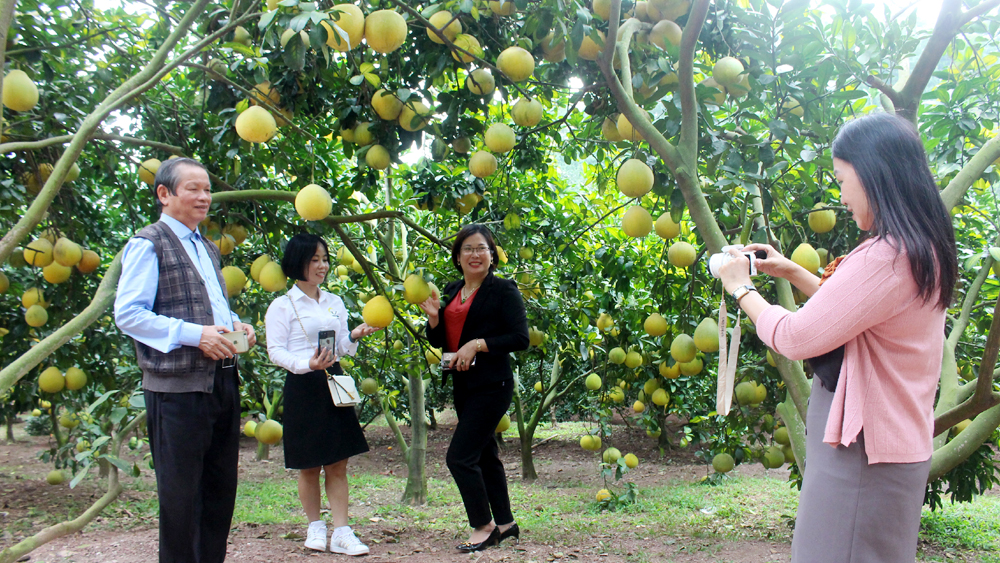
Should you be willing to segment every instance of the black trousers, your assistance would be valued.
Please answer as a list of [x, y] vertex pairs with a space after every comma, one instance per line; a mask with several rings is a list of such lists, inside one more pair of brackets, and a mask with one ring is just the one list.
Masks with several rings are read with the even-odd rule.
[[227, 544], [236, 497], [240, 420], [240, 404], [236, 367], [217, 369], [212, 393], [168, 393], [145, 391], [149, 440], [156, 475], [159, 506], [159, 563], [220, 563], [225, 560]]
[[461, 494], [471, 527], [479, 527], [487, 524], [492, 520], [501, 525], [513, 522], [506, 479], [495, 437], [496, 426], [510, 406], [513, 394], [513, 381], [508, 380], [470, 389], [456, 384], [454, 391], [454, 402], [458, 423], [447, 453], [446, 462]]

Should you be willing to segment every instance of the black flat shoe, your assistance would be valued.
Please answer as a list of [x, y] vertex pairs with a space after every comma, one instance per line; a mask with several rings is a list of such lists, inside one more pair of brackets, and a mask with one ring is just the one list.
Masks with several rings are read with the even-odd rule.
[[517, 523], [515, 522], [505, 531], [501, 533], [499, 538], [498, 543], [509, 537], [514, 537], [517, 544], [519, 544], [520, 529]]
[[482, 542], [478, 543], [464, 542], [455, 547], [459, 552], [471, 552], [482, 551], [489, 547], [494, 546], [499, 544], [501, 537], [500, 529], [496, 526], [491, 532], [488, 538]]

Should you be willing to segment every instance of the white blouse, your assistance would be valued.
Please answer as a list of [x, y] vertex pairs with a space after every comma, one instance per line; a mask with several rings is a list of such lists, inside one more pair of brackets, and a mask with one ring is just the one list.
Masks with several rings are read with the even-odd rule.
[[[341, 298], [321, 289], [319, 302], [308, 296], [296, 285], [284, 295], [274, 300], [270, 305], [265, 316], [266, 341], [269, 357], [273, 363], [295, 374], [310, 373], [309, 361], [318, 346], [318, 335], [321, 330], [336, 330], [336, 349], [333, 353], [338, 357], [356, 354], [358, 342], [351, 343], [347, 310]], [[297, 311], [303, 327], [296, 318]]]

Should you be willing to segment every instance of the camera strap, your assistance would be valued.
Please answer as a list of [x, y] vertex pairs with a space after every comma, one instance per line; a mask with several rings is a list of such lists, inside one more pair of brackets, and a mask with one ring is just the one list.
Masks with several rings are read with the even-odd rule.
[[742, 310], [738, 306], [735, 324], [733, 330], [731, 344], [727, 345], [727, 337], [726, 333], [728, 321], [728, 316], [725, 301], [725, 293], [724, 291], [720, 303], [718, 327], [719, 325], [719, 349], [716, 410], [718, 414], [728, 415], [731, 409], [741, 332], [741, 327], [740, 323]]

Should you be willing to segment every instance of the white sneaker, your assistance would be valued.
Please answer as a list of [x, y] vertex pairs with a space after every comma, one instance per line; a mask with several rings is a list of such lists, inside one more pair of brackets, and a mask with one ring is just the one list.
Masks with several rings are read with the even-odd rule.
[[319, 551], [326, 551], [327, 543], [327, 530], [325, 522], [321, 521], [318, 521], [309, 523], [307, 538], [304, 544], [306, 548]]
[[344, 554], [352, 556], [369, 555], [369, 548], [361, 542], [355, 535], [352, 530], [348, 532], [340, 534], [334, 534], [330, 542], [330, 551], [334, 553]]

